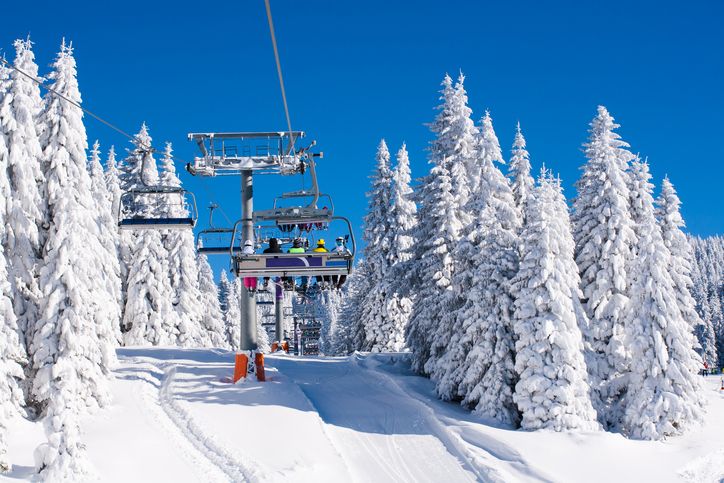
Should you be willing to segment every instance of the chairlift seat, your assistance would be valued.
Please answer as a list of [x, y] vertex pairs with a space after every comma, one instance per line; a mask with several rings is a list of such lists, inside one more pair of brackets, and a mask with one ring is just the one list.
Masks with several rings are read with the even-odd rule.
[[233, 257], [233, 270], [236, 275], [242, 277], [282, 277], [347, 275], [351, 273], [353, 256], [345, 254], [312, 252], [301, 254], [266, 254], [238, 255]]
[[[187, 229], [193, 229], [195, 225], [195, 220], [192, 218], [149, 218], [136, 217], [132, 218], [127, 218], [120, 220], [118, 224], [120, 228], [126, 230], [149, 229], [180, 230]], [[229, 246], [224, 247], [224, 254], [229, 252]]]

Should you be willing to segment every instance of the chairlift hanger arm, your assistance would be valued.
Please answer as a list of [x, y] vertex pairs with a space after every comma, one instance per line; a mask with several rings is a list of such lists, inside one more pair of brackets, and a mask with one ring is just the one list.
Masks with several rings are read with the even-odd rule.
[[[289, 137], [289, 132], [225, 132], [221, 133], [188, 133], [188, 139], [191, 140], [202, 141], [208, 139], [237, 139], [241, 140], [250, 139], [280, 139]], [[303, 131], [293, 131], [292, 135], [294, 139], [304, 138], [307, 134]]]

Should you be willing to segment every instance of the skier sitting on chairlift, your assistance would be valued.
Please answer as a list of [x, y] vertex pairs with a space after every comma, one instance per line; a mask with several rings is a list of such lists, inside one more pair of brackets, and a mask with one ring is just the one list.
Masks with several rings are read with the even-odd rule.
[[[321, 253], [329, 253], [325, 246], [325, 242], [324, 239], [318, 239], [316, 248], [312, 250], [312, 252]], [[320, 288], [323, 288], [325, 284], [331, 283], [331, 276], [319, 276], [319, 275], [315, 277], [318, 284]]]
[[[334, 249], [333, 248], [333, 253], [340, 254], [349, 255], [351, 254], [350, 250], [346, 247], [345, 242], [345, 238], [341, 236], [336, 238], [336, 245]], [[340, 289], [346, 281], [348, 275], [342, 275], [336, 276], [336, 275], [332, 277], [333, 286], [337, 289]]]
[[[257, 284], [257, 277], [244, 277], [243, 282], [246, 289], [252, 294], [255, 292]], [[246, 240], [242, 249], [242, 255], [254, 255], [254, 248], [253, 244], [251, 240]]]
[[[269, 244], [268, 248], [264, 249], [262, 253], [282, 253], [281, 247], [277, 238], [269, 238]], [[268, 287], [269, 277], [264, 277], [264, 281], [263, 284], [265, 288]], [[277, 279], [275, 276], [275, 282]]]
[[[303, 241], [299, 238], [295, 238], [293, 241], [293, 246], [288, 251], [288, 253], [300, 253], [302, 254], [306, 252], [303, 245]], [[304, 276], [301, 277], [302, 283], [302, 290], [307, 290], [309, 277]], [[295, 284], [293, 278], [289, 277], [284, 282], [291, 283], [292, 289], [293, 289]]]

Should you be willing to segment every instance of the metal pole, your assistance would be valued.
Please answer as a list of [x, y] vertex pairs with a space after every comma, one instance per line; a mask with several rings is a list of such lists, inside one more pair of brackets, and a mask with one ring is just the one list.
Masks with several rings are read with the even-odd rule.
[[283, 322], [283, 297], [275, 296], [275, 330], [276, 334], [275, 336], [280, 345], [284, 341]]
[[[241, 291], [241, 312], [240, 349], [243, 351], [255, 351], [257, 347], [256, 301], [254, 293], [243, 287]], [[244, 170], [241, 174], [242, 232], [242, 245], [247, 240], [252, 240], [253, 236], [253, 223], [252, 219], [253, 207], [253, 191], [252, 170]]]

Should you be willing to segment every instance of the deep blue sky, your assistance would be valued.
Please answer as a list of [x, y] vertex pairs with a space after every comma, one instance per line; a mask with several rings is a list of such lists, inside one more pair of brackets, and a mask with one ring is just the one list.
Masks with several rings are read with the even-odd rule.
[[[366, 205], [365, 195], [378, 141], [384, 136], [394, 154], [403, 140], [408, 143], [415, 178], [426, 173], [426, 147], [431, 137], [426, 124], [434, 118], [440, 81], [447, 71], [455, 77], [462, 70], [476, 121], [490, 108], [504, 152], [508, 157], [516, 120], [522, 122], [536, 172], [542, 162], [562, 175], [570, 198], [584, 158], [580, 149], [598, 104], [605, 104], [622, 126], [619, 131], [635, 152], [648, 157], [656, 184], [667, 173], [680, 193], [689, 230], [700, 235], [724, 233], [724, 143], [720, 142], [724, 128], [724, 32], [721, 27], [724, 5], [720, 0], [683, 2], [650, 1], [564, 2], [421, 1], [395, 2], [374, 0], [362, 2], [271, 0], [294, 128], [307, 131], [326, 155], [320, 166], [321, 189], [333, 195], [338, 213], [348, 215], [358, 227]], [[235, 1], [220, 9], [212, 2], [170, 2], [166, 5], [130, 0], [121, 2], [11, 2], [3, 7], [0, 46], [11, 59], [13, 39], [31, 34], [42, 73], [52, 59], [63, 36], [74, 42], [85, 106], [132, 133], [146, 120], [158, 147], [166, 140], [173, 141], [178, 156], [188, 161], [195, 153], [195, 147], [185, 139], [188, 131], [283, 130], [285, 123], [262, 0]], [[238, 216], [238, 180], [196, 180], [184, 173], [185, 185], [196, 192], [202, 213], [212, 193], [232, 219]], [[122, 137], [88, 118], [89, 137], [100, 139], [105, 151], [111, 143], [121, 152], [128, 144]], [[278, 176], [257, 183], [257, 208], [269, 203], [281, 188]]]

